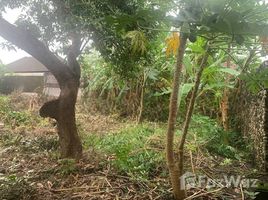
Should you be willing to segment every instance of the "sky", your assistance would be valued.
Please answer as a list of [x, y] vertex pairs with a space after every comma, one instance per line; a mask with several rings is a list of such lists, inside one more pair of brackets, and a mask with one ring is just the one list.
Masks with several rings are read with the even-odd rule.
[[[22, 50], [18, 49], [16, 50], [18, 51], [10, 51], [4, 50], [0, 48], [0, 59], [4, 64], [8, 64], [14, 61], [19, 59], [20, 58], [27, 56], [29, 56], [29, 54], [28, 54]], [[20, 11], [19, 9], [16, 9], [12, 10], [7, 10], [7, 13], [3, 14], [3, 17], [11, 23], [14, 23], [20, 13]], [[0, 39], [0, 43], [4, 41], [5, 41], [1, 36]]]

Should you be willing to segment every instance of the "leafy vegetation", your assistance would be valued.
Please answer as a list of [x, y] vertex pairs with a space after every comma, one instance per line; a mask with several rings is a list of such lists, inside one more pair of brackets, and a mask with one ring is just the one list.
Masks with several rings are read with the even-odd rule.
[[[20, 132], [15, 132], [8, 125], [1, 135], [0, 149], [3, 149], [3, 159], [9, 159], [9, 155], [14, 155], [15, 159], [6, 160], [4, 166], [0, 166], [1, 180], [0, 194], [3, 194], [5, 198], [14, 198], [14, 195], [19, 194], [16, 198], [21, 198], [30, 199], [41, 194], [38, 193], [52, 187], [50, 190], [61, 191], [61, 181], [65, 184], [74, 184], [72, 180], [67, 180], [73, 176], [78, 176], [77, 183], [82, 184], [84, 176], [93, 176], [96, 171], [102, 172], [107, 170], [116, 177], [119, 176], [124, 178], [128, 177], [128, 183], [147, 185], [142, 190], [146, 191], [152, 187], [157, 187], [158, 195], [167, 195], [166, 191], [168, 187], [165, 181], [160, 185], [159, 180], [166, 180], [168, 176], [168, 170], [164, 161], [165, 137], [163, 133], [166, 128], [166, 123], [157, 123], [147, 122], [137, 125], [131, 121], [118, 121], [122, 125], [118, 130], [103, 132], [87, 131], [84, 126], [87, 119], [82, 117], [89, 115], [84, 111], [79, 111], [80, 133], [83, 139], [83, 145], [86, 152], [86, 157], [79, 164], [72, 159], [60, 159], [57, 153], [58, 143], [55, 136], [47, 135], [46, 132], [31, 136], [31, 132], [41, 127], [48, 127], [44, 122], [30, 129], [29, 133], [22, 136]], [[194, 116], [189, 131], [189, 141], [186, 146], [187, 151], [192, 152], [194, 158], [193, 162], [199, 162], [199, 159], [208, 164], [217, 162], [219, 167], [224, 169], [227, 167], [236, 169], [238, 162], [242, 165], [248, 160], [249, 149], [243, 149], [244, 144], [237, 135], [231, 132], [226, 132], [218, 124], [216, 120], [199, 114]], [[33, 161], [27, 162], [27, 170], [23, 169], [23, 174], [16, 160], [26, 159], [30, 157]], [[229, 141], [228, 145], [224, 143], [224, 135], [227, 134]], [[37, 117], [34, 113], [29, 116], [28, 120], [33, 120]], [[204, 154], [205, 158], [198, 158], [199, 154]], [[180, 136], [182, 131], [177, 131], [176, 135]], [[64, 193], [58, 192], [54, 195], [64, 195]], [[15, 108], [10, 103], [10, 111]], [[177, 145], [180, 141], [176, 139], [175, 144]], [[251, 173], [244, 169], [243, 173]], [[7, 100], [12, 97], [2, 97]], [[16, 124], [17, 128], [23, 124]], [[100, 125], [98, 120], [95, 125]], [[30, 125], [24, 124], [27, 128]], [[9, 176], [15, 178], [11, 180]], [[137, 190], [135, 194], [140, 194]]]
[[[131, 126], [126, 128], [119, 132], [105, 135], [100, 135], [92, 134], [88, 136], [84, 139], [86, 146], [95, 148], [103, 154], [106, 155], [114, 156], [112, 163], [119, 171], [120, 173], [130, 175], [133, 179], [137, 179], [148, 180], [150, 176], [154, 176], [162, 171], [163, 161], [162, 148], [163, 148], [162, 144], [157, 144], [159, 139], [160, 141], [162, 129], [158, 128], [154, 128], [148, 125], [144, 124], [145, 125]], [[155, 145], [154, 142], [157, 142]]]
[[[200, 195], [212, 199], [218, 198], [227, 199], [231, 196], [242, 195], [242, 199], [248, 196], [255, 196], [255, 192], [244, 190], [242, 186], [234, 189], [231, 193], [223, 187], [215, 191], [208, 191], [196, 188], [188, 191], [182, 188], [180, 179], [187, 170], [196, 174], [200, 172], [214, 174], [213, 168], [240, 168], [235, 171], [248, 172], [247, 164], [252, 158], [254, 147], [249, 142], [244, 140], [241, 133], [233, 131], [230, 117], [230, 97], [233, 93], [237, 94], [242, 84], [255, 93], [267, 87], [267, 65], [261, 64], [263, 57], [267, 55], [268, 35], [268, 5], [265, 1], [255, 0], [229, 0], [217, 1], [213, 0], [147, 1], [128, 0], [124, 1], [68, 1], [47, 0], [15, 1], [4, 0], [0, 2], [0, 35], [13, 44], [2, 44], [10, 48], [14, 45], [30, 53], [49, 69], [58, 81], [61, 91], [59, 98], [45, 103], [40, 110], [40, 116], [56, 119], [59, 142], [53, 137], [43, 137], [23, 138], [27, 133], [38, 131], [37, 127], [56, 132], [48, 120], [43, 120], [37, 116], [37, 110], [16, 108], [19, 101], [13, 101], [12, 97], [0, 96], [0, 127], [1, 144], [7, 165], [12, 165], [5, 173], [1, 190], [10, 195], [17, 184], [22, 194], [32, 191], [25, 177], [17, 174], [18, 169], [14, 163], [18, 155], [24, 157], [31, 153], [40, 162], [40, 156], [46, 157], [44, 161], [52, 169], [40, 170], [36, 174], [42, 179], [49, 178], [47, 183], [33, 184], [36, 188], [55, 193], [65, 191], [70, 192], [71, 198], [91, 198], [90, 190], [94, 187], [94, 194], [100, 198], [115, 199], [126, 197], [132, 199], [168, 198], [167, 181], [169, 173], [174, 199], [179, 200], [186, 199], [186, 192], [193, 198]], [[100, 133], [84, 128], [98, 122], [87, 123], [88, 117], [98, 113], [113, 116], [122, 127]], [[24, 9], [15, 24], [10, 24], [1, 14], [8, 8]], [[75, 108], [79, 85], [81, 85], [83, 96], [76, 116]], [[82, 177], [89, 173], [95, 173], [96, 177], [89, 180], [91, 185], [87, 185]], [[85, 150], [90, 152], [92, 162], [82, 155], [82, 143]], [[63, 188], [73, 182], [77, 182], [79, 187]], [[59, 160], [59, 155], [54, 151], [59, 147], [63, 159]], [[127, 187], [119, 191], [122, 181]], [[101, 176], [96, 188], [93, 182]], [[9, 153], [14, 156], [14, 160], [8, 160]], [[65, 55], [66, 59], [58, 59], [58, 55]], [[257, 141], [261, 144], [265, 140], [266, 136]], [[4, 74], [0, 62], [0, 76]], [[81, 195], [80, 189], [88, 191]], [[76, 126], [76, 118], [79, 123], [78, 130]], [[62, 194], [59, 199], [68, 198]], [[131, 180], [132, 185], [125, 184]], [[58, 179], [67, 181], [61, 183]], [[133, 191], [133, 196], [127, 196]], [[2, 196], [8, 199], [13, 197]]]
[[[48, 124], [47, 120], [44, 120], [29, 110], [20, 108], [16, 108], [14, 104], [12, 106], [12, 97], [6, 96], [0, 96], [0, 120], [6, 124], [8, 126], [13, 127], [11, 128], [22, 127], [28, 127], [28, 128], [37, 126], [40, 124], [48, 125]], [[24, 102], [26, 107], [28, 102]]]

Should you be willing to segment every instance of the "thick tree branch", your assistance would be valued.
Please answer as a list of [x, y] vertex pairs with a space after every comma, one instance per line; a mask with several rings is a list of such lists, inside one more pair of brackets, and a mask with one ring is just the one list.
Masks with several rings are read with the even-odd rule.
[[11, 24], [7, 21], [1, 16], [0, 17], [0, 36], [22, 49], [31, 55], [38, 60], [44, 65], [48, 68], [55, 77], [59, 83], [60, 87], [66, 82], [66, 80], [73, 78], [73, 74], [66, 64], [65, 64], [59, 60], [59, 58], [54, 55], [43, 43], [36, 38], [29, 32], [13, 25]]

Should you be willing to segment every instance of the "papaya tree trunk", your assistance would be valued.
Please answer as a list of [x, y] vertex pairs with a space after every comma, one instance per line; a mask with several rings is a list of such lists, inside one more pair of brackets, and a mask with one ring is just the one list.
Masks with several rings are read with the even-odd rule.
[[[201, 78], [204, 69], [207, 64], [208, 56], [209, 56], [208, 52], [206, 52], [202, 59], [202, 60], [199, 66], [201, 66], [200, 67], [196, 75], [196, 78], [190, 101], [188, 106], [187, 107], [186, 117], [184, 123], [182, 131], [182, 134], [178, 150], [178, 176], [181, 177], [183, 176], [184, 172], [184, 147], [186, 139], [188, 132], [189, 127], [194, 109], [196, 99], [200, 84], [201, 80]], [[180, 188], [185, 188], [185, 186], [184, 185], [180, 185]], [[180, 198], [178, 198], [178, 200], [182, 199]], [[180, 184], [182, 183], [181, 181]]]
[[183, 59], [185, 51], [187, 36], [181, 33], [180, 38], [180, 45], [178, 49], [177, 60], [175, 69], [173, 77], [173, 83], [171, 97], [170, 96], [169, 113], [168, 124], [167, 137], [166, 150], [167, 164], [169, 169], [169, 173], [173, 190], [173, 193], [176, 200], [184, 199], [185, 195], [185, 191], [181, 189], [180, 184], [180, 179], [178, 166], [174, 157], [174, 139], [175, 129], [178, 111], [178, 97], [182, 72], [183, 63]]
[[79, 37], [72, 38], [72, 45], [70, 49], [70, 53], [68, 55], [68, 64], [66, 64], [57, 57], [40, 41], [32, 35], [29, 31], [16, 27], [8, 22], [0, 16], [0, 36], [27, 52], [42, 63], [54, 75], [58, 82], [61, 90], [59, 98], [45, 103], [40, 110], [40, 115], [43, 117], [50, 117], [57, 120], [61, 157], [66, 157], [79, 159], [82, 154], [82, 147], [80, 139], [78, 135], [75, 120], [75, 107], [79, 85], [80, 73], [80, 67], [76, 59], [78, 53], [77, 49], [79, 45]]
[[[229, 129], [228, 119], [229, 103], [229, 89], [226, 87], [225, 87], [223, 92], [223, 96], [220, 103], [221, 116], [222, 122], [223, 127], [225, 131], [228, 131]], [[227, 68], [231, 68], [231, 56], [230, 58], [231, 50], [231, 44], [228, 44], [228, 48], [227, 51], [228, 55], [226, 63], [226, 66]], [[225, 82], [225, 85], [228, 85], [230, 81], [231, 76], [228, 74], [224, 82]], [[225, 133], [224, 139], [224, 143], [227, 144], [229, 143]]]

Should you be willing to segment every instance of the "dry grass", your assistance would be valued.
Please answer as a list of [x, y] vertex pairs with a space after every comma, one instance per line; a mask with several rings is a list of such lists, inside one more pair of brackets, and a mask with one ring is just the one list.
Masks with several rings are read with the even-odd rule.
[[[94, 200], [114, 200], [119, 199], [148, 200], [159, 200], [172, 199], [172, 195], [168, 175], [159, 175], [167, 169], [164, 163], [157, 168], [155, 173], [146, 180], [139, 180], [129, 174], [120, 172], [112, 163], [115, 159], [115, 155], [98, 151], [93, 147], [85, 150], [83, 158], [77, 163], [70, 160], [60, 160], [57, 149], [57, 135], [52, 123], [45, 121], [31, 128], [22, 126], [13, 128], [9, 127], [0, 128], [0, 199], [28, 200], [32, 199], [37, 200], [63, 200], [79, 199]], [[206, 175], [214, 179], [219, 177], [223, 174], [240, 174], [250, 177], [262, 177], [262, 175], [252, 171], [252, 166], [242, 162], [235, 162], [224, 164], [224, 158], [210, 155], [197, 141], [194, 140], [187, 144], [185, 158], [186, 169], [192, 173]], [[82, 135], [95, 134], [101, 137], [112, 133], [116, 134], [127, 127], [135, 127], [135, 122], [120, 119], [116, 116], [108, 116], [97, 114], [84, 113], [82, 107], [78, 107], [78, 127]], [[222, 187], [214, 189], [195, 188], [188, 190], [188, 200], [193, 199], [241, 199], [245, 192], [243, 188], [235, 188], [229, 189]], [[163, 141], [165, 138], [163, 130], [163, 134], [153, 134], [147, 137], [146, 141], [142, 141], [148, 150], [163, 153], [165, 145]], [[28, 103], [14, 98], [12, 101], [16, 104], [18, 110], [23, 108]], [[141, 150], [137, 148], [135, 152], [129, 155], [134, 157]], [[158, 127], [156, 124], [148, 124], [154, 130]], [[38, 110], [33, 110], [32, 113], [36, 114]], [[18, 100], [21, 105], [17, 104]]]

